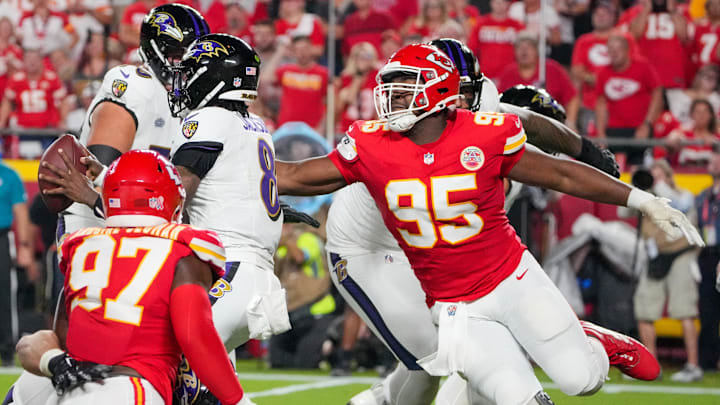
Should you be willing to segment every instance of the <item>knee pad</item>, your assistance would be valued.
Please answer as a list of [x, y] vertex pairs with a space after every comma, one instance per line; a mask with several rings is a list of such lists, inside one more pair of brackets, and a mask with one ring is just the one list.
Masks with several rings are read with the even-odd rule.
[[552, 401], [547, 393], [543, 391], [539, 391], [527, 404], [528, 405], [555, 405], [553, 401]]

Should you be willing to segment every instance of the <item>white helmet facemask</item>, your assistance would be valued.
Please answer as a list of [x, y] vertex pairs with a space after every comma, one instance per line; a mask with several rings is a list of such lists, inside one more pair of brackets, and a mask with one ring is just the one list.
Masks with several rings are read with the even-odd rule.
[[[374, 103], [379, 120], [387, 120], [389, 130], [396, 132], [405, 132], [411, 129], [414, 124], [427, 116], [452, 105], [460, 94], [454, 94], [444, 99], [429, 110], [425, 111], [431, 104], [427, 94], [426, 89], [446, 79], [449, 73], [437, 76], [435, 70], [431, 69], [402, 65], [397, 62], [392, 62], [381, 69], [377, 76], [378, 85], [374, 89]], [[406, 108], [394, 110], [392, 106], [393, 97], [398, 96], [398, 92], [404, 95], [412, 94], [412, 103]], [[394, 73], [410, 77], [415, 76], [415, 83], [397, 83], [393, 82], [385, 83], [381, 78]], [[422, 114], [416, 116], [415, 111], [424, 111]], [[423, 76], [429, 78], [427, 82], [423, 81]]]

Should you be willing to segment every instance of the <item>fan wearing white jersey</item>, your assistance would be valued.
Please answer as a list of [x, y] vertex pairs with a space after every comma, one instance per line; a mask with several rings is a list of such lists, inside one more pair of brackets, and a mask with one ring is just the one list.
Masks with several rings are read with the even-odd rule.
[[180, 131], [172, 139], [171, 159], [179, 170], [188, 194], [186, 209], [191, 224], [213, 230], [219, 235], [226, 249], [227, 260], [225, 281], [215, 286], [210, 294], [219, 300], [213, 305], [213, 316], [216, 327], [228, 350], [232, 350], [250, 338], [263, 339], [290, 329], [285, 299], [285, 293], [273, 271], [273, 257], [282, 229], [283, 213], [278, 199], [275, 174], [274, 151], [271, 135], [260, 118], [247, 112], [247, 103], [256, 99], [260, 61], [255, 51], [238, 37], [222, 34], [209, 34], [192, 45], [177, 68], [170, 99], [174, 114], [187, 114]]
[[[167, 88], [172, 75], [169, 69], [172, 60], [181, 58], [187, 46], [199, 37], [209, 33], [208, 25], [200, 14], [190, 7], [178, 4], [167, 4], [151, 9], [142, 24], [140, 55], [144, 62], [142, 67], [124, 65], [115, 67], [106, 73], [100, 90], [89, 107], [81, 132], [80, 140], [103, 164], [108, 165], [123, 153], [133, 149], [153, 149], [167, 156], [170, 148], [170, 135], [179, 131], [180, 120], [171, 116], [167, 101]], [[2, 404], [43, 405], [54, 392], [50, 380], [23, 372]], [[101, 214], [94, 215], [93, 210], [82, 204], [76, 203], [63, 212], [58, 222], [58, 237], [86, 227], [105, 227]], [[102, 185], [102, 177], [97, 177], [96, 185]], [[101, 201], [97, 200], [96, 207], [101, 207]]]
[[[393, 353], [400, 362], [396, 370], [381, 383], [349, 400], [352, 405], [390, 404], [417, 405], [432, 403], [438, 388], [439, 378], [428, 375], [416, 361], [437, 351], [437, 332], [425, 303], [425, 297], [407, 259], [390, 232], [386, 228], [379, 211], [364, 184], [351, 184], [336, 192], [328, 215], [327, 226], [327, 241], [328, 261], [333, 267], [333, 282], [346, 300]], [[564, 109], [544, 92], [533, 90], [538, 96], [525, 99], [507, 97], [521, 107], [500, 102], [496, 86], [482, 75], [475, 55], [458, 40], [442, 39], [431, 42], [453, 59], [461, 74], [462, 108], [478, 111], [497, 111], [514, 113], [520, 117], [530, 142], [540, 145], [544, 148], [574, 156], [615, 176], [619, 175], [612, 155], [605, 153], [561, 124], [564, 116]], [[464, 381], [454, 375], [441, 389], [436, 401], [438, 405], [465, 404]], [[390, 295], [386, 293], [388, 285], [403, 286]], [[476, 396], [471, 400], [476, 404], [484, 401]], [[556, 120], [543, 116], [533, 111], [539, 112]]]

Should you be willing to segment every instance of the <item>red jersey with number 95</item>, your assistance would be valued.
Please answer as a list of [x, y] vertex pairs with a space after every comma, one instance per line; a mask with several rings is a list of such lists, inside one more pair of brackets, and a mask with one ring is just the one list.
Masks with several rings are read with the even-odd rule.
[[78, 360], [110, 365], [121, 365], [133, 368], [152, 384], [168, 404], [172, 402], [171, 393], [176, 379], [181, 351], [175, 338], [171, 322], [169, 302], [176, 264], [182, 258], [192, 254], [211, 266], [215, 279], [224, 275], [224, 248], [214, 232], [196, 229], [186, 225], [164, 224], [153, 227], [139, 228], [86, 228], [71, 234], [63, 241], [60, 252], [60, 269], [65, 276], [64, 292], [66, 309], [69, 321], [67, 344], [69, 354]]
[[518, 161], [524, 151], [526, 136], [518, 116], [492, 113], [474, 113], [460, 109], [450, 116], [444, 131], [436, 142], [418, 146], [402, 134], [389, 131], [383, 121], [356, 121], [336, 149], [328, 155], [348, 183], [364, 182], [382, 213], [385, 224], [395, 237], [407, 256], [427, 296], [428, 306], [437, 301], [470, 301], [486, 295], [515, 270], [525, 248], [510, 225], [504, 211], [504, 192], [502, 179]]

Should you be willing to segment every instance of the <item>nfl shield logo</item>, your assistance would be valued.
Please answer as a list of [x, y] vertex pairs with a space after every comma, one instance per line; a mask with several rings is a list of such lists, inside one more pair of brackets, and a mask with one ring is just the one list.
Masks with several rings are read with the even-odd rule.
[[233, 86], [236, 87], [240, 87], [242, 83], [242, 79], [239, 77], [235, 77], [233, 80]]
[[423, 157], [424, 163], [427, 165], [434, 163], [434, 154], [432, 153], [425, 153]]
[[453, 316], [456, 314], [457, 306], [455, 305], [451, 305], [447, 308], [448, 316]]

